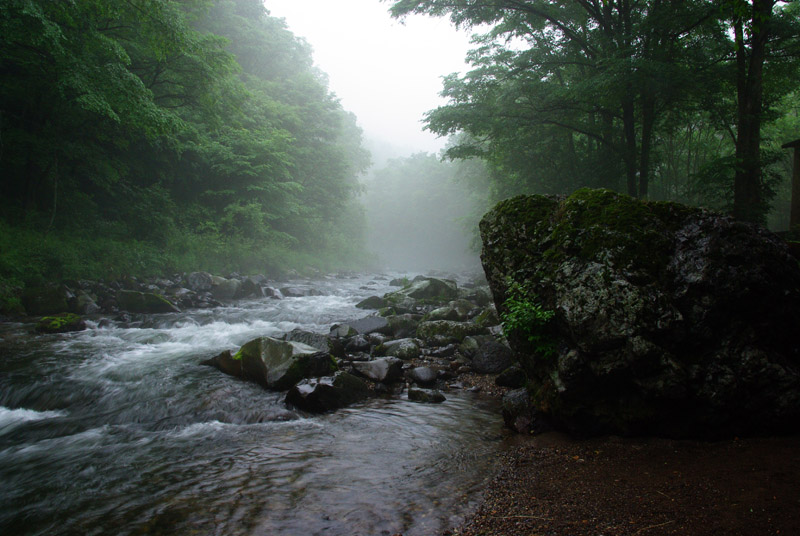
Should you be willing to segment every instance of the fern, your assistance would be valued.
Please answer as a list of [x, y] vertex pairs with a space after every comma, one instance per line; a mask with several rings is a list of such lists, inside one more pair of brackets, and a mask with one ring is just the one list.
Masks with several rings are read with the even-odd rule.
[[554, 311], [545, 309], [528, 287], [514, 282], [509, 285], [508, 296], [504, 303], [506, 311], [501, 314], [503, 330], [506, 337], [511, 336], [517, 337], [528, 342], [535, 353], [545, 358], [553, 357], [556, 353], [556, 343], [550, 331], [550, 324], [555, 314]]

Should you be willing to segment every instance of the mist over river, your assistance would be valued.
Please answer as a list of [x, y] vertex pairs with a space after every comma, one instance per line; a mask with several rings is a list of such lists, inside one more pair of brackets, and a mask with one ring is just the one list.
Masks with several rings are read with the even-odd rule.
[[315, 288], [324, 295], [278, 300], [250, 300], [215, 309], [142, 317], [99, 327], [99, 317], [84, 332], [56, 335], [32, 335], [33, 324], [0, 324], [0, 533], [7, 535], [71, 534], [370, 535], [387, 534], [428, 535], [455, 525], [475, 504], [481, 487], [492, 474], [497, 453], [505, 448], [497, 403], [466, 392], [450, 391], [444, 404], [428, 405], [406, 401], [405, 396], [370, 400], [330, 414], [311, 416], [285, 407], [282, 393], [273, 393], [200, 365], [200, 361], [263, 335], [279, 336], [295, 327], [326, 334], [333, 323], [367, 315], [354, 304], [368, 296], [389, 293], [389, 276], [361, 275], [290, 283]]

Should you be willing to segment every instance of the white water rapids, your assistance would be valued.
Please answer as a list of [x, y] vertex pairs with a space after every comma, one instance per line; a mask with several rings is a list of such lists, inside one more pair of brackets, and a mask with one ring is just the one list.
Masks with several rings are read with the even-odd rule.
[[278, 336], [297, 327], [326, 334], [332, 323], [367, 315], [353, 306], [361, 299], [390, 291], [387, 278], [363, 276], [294, 283], [313, 287], [325, 295], [281, 300], [251, 300], [216, 309], [147, 317], [102, 328], [92, 321], [88, 330], [72, 334], [33, 336], [31, 324], [0, 324], [0, 534], [27, 535], [75, 534], [372, 535], [401, 533], [406, 536], [436, 534], [456, 523], [476, 502], [480, 488], [492, 472], [495, 455], [504, 448], [501, 419], [496, 404], [467, 393], [450, 392], [442, 405], [422, 405], [399, 398], [371, 400], [330, 414], [312, 417], [285, 407], [282, 396], [200, 365], [201, 361], [261, 335]]

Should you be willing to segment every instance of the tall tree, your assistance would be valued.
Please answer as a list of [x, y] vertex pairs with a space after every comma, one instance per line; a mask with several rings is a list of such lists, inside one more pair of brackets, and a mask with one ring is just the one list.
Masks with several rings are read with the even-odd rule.
[[[768, 208], [769, 184], [761, 175], [766, 162], [760, 155], [762, 122], [770, 117], [772, 104], [792, 89], [798, 72], [798, 2], [773, 0], [673, 0], [393, 0], [391, 11], [397, 17], [412, 13], [448, 16], [455, 25], [490, 29], [475, 41], [480, 46], [468, 56], [474, 69], [465, 75], [446, 77], [444, 93], [451, 101], [428, 114], [428, 128], [439, 133], [467, 132], [474, 143], [455, 147], [447, 153], [453, 157], [477, 155], [487, 159], [505, 178], [506, 183], [540, 191], [568, 190], [577, 185], [602, 186], [626, 190], [631, 196], [648, 197], [653, 178], [660, 180], [677, 169], [674, 160], [667, 166], [662, 158], [675, 156], [676, 134], [683, 131], [709, 140], [730, 133], [730, 143], [706, 143], [685, 171], [721, 181], [728, 177], [732, 211], [738, 218], [761, 221]], [[705, 164], [715, 161], [720, 170], [711, 174]], [[691, 187], [694, 193], [713, 189]], [[689, 185], [691, 176], [680, 181]]]
[[736, 75], [737, 105], [736, 169], [735, 173], [733, 215], [738, 219], [763, 222], [766, 211], [763, 205], [762, 189], [761, 134], [764, 94], [764, 67], [768, 57], [770, 42], [777, 37], [773, 12], [777, 4], [776, 0], [729, 0], [730, 19], [734, 35]]
[[396, 17], [411, 13], [448, 15], [456, 25], [474, 27], [487, 24], [493, 27], [480, 39], [484, 46], [472, 54], [471, 59], [477, 68], [462, 79], [451, 77], [447, 79], [445, 92], [453, 103], [430, 114], [428, 123], [434, 131], [446, 133], [461, 129], [481, 137], [492, 138], [497, 134], [478, 130], [476, 122], [488, 117], [508, 118], [522, 129], [554, 127], [567, 133], [557, 136], [570, 150], [578, 135], [590, 150], [606, 152], [606, 159], [618, 159], [624, 169], [625, 187], [630, 195], [647, 197], [649, 187], [653, 134], [661, 114], [683, 98], [694, 66], [684, 54], [689, 37], [698, 42], [696, 29], [711, 19], [714, 7], [711, 3], [685, 0], [669, 2], [624, 0], [620, 1], [516, 0], [485, 1], [475, 0], [402, 0], [393, 3], [392, 12]]

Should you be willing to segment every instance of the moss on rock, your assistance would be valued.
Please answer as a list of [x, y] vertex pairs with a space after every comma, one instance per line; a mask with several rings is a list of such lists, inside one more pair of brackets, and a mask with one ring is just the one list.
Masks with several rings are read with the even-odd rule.
[[175, 305], [164, 297], [158, 294], [124, 290], [120, 290], [116, 296], [118, 305], [120, 309], [133, 313], [152, 314], [176, 312], [181, 312]]
[[68, 332], [81, 331], [86, 329], [86, 323], [79, 316], [72, 313], [64, 313], [59, 315], [43, 317], [37, 324], [36, 331], [40, 333], [63, 333]]
[[800, 351], [791, 333], [800, 320], [800, 269], [783, 242], [768, 231], [699, 209], [666, 202], [646, 202], [606, 190], [581, 189], [568, 196], [520, 196], [499, 203], [480, 223], [483, 246], [481, 258], [499, 315], [504, 316], [514, 285], [525, 287], [545, 309], [556, 312], [552, 324], [558, 343], [556, 355], [548, 359], [527, 350], [524, 342], [509, 335], [509, 341], [519, 354], [535, 404], [564, 427], [581, 432], [652, 433], [667, 435], [700, 435], [781, 430], [800, 416]]

